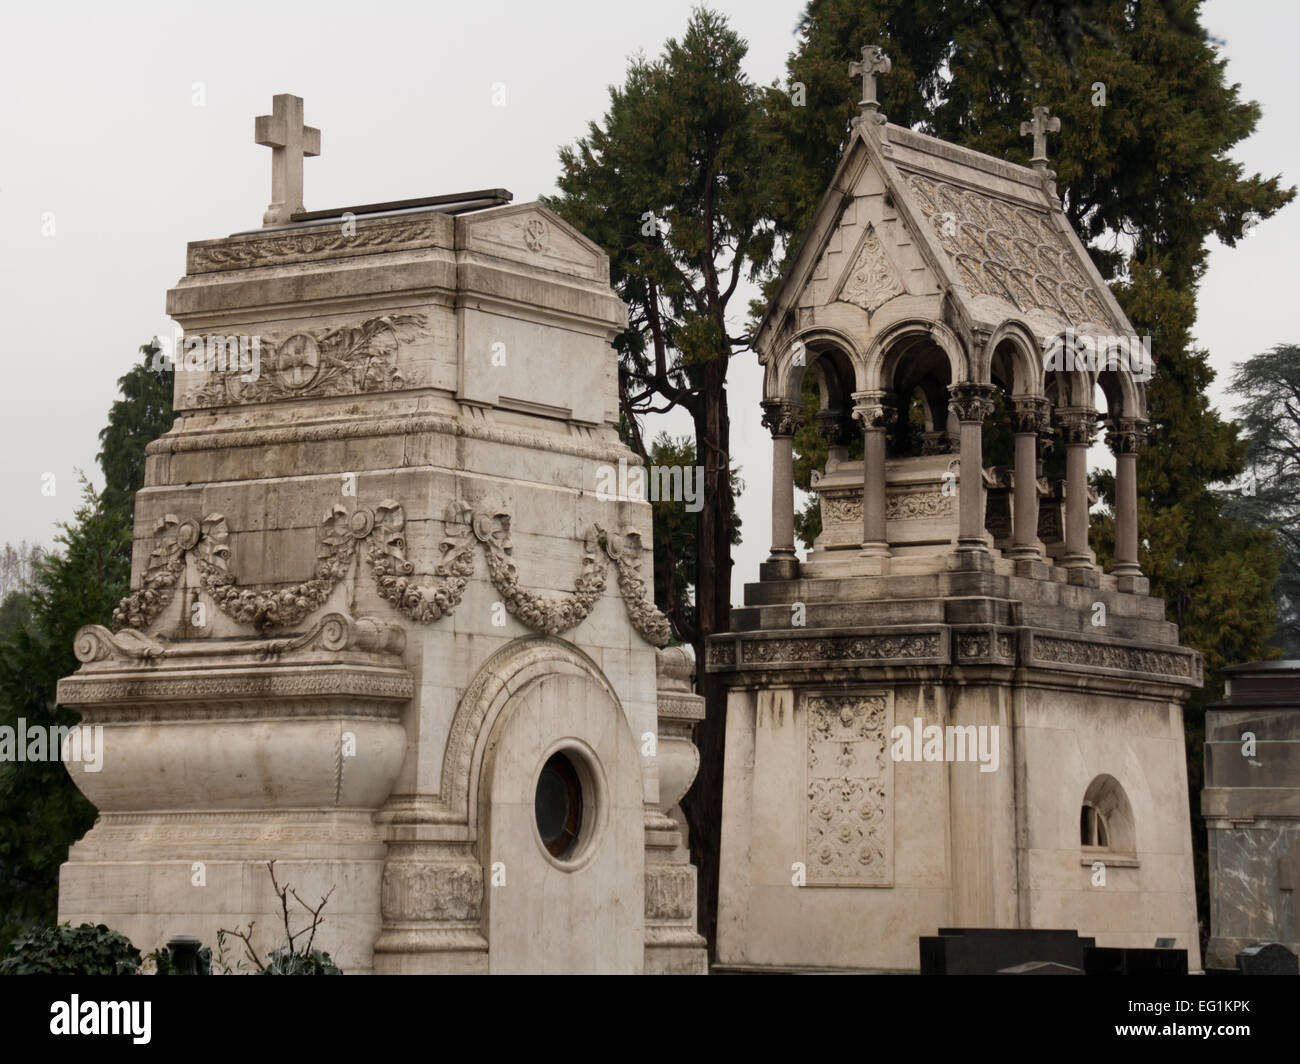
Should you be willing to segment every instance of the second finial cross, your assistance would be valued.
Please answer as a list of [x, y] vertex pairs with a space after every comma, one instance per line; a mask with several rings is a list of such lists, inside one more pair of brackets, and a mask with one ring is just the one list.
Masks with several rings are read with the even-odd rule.
[[1048, 161], [1047, 157], [1046, 134], [1060, 132], [1061, 126], [1059, 117], [1051, 116], [1048, 107], [1040, 105], [1033, 107], [1033, 120], [1021, 122], [1020, 133], [1022, 137], [1032, 135], [1034, 139], [1034, 146], [1031, 164], [1038, 169], [1046, 169]]
[[876, 93], [876, 74], [889, 74], [892, 68], [891, 60], [880, 46], [867, 45], [862, 48], [860, 61], [851, 62], [849, 66], [849, 77], [861, 76], [863, 81], [862, 99], [858, 102], [863, 114], [879, 112], [879, 104]]

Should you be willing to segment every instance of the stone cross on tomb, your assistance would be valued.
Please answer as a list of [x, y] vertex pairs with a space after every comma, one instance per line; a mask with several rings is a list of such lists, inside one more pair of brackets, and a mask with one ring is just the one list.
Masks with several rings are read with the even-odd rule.
[[1034, 152], [1031, 162], [1036, 169], [1045, 169], [1048, 161], [1047, 157], [1046, 134], [1050, 132], [1059, 132], [1061, 128], [1060, 117], [1051, 116], [1046, 106], [1038, 105], [1033, 108], [1033, 120], [1021, 123], [1020, 132], [1021, 136], [1034, 135]]
[[255, 136], [257, 144], [272, 147], [272, 200], [263, 218], [264, 226], [290, 223], [292, 213], [303, 211], [303, 158], [320, 156], [320, 130], [303, 125], [303, 99], [286, 93], [273, 96], [273, 114], [256, 117]]
[[876, 95], [876, 74], [889, 74], [892, 68], [892, 62], [880, 46], [865, 45], [862, 49], [862, 61], [851, 62], [849, 66], [849, 77], [861, 76], [863, 80], [863, 88], [862, 99], [858, 102], [864, 114], [878, 112], [879, 105]]

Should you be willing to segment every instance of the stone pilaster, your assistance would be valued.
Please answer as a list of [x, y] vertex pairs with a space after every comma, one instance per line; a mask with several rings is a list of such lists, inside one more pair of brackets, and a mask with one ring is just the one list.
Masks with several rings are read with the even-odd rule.
[[679, 803], [695, 779], [701, 759], [692, 739], [695, 725], [704, 718], [704, 698], [694, 693], [692, 684], [695, 663], [690, 646], [663, 648], [658, 653], [658, 733], [656, 751], [659, 775], [659, 805], [646, 809], [645, 974], [707, 974], [707, 943], [698, 932], [696, 868], [690, 863]]

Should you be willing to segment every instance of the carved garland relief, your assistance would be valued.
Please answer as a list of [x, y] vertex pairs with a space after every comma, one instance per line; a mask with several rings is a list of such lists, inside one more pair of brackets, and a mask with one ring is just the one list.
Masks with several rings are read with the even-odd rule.
[[295, 623], [320, 608], [347, 573], [360, 543], [366, 545], [365, 557], [380, 596], [410, 620], [429, 624], [454, 612], [474, 571], [476, 542], [486, 553], [489, 579], [501, 595], [506, 610], [531, 629], [557, 636], [585, 620], [606, 589], [608, 561], [614, 562], [618, 583], [632, 624], [649, 643], [662, 646], [670, 636], [667, 618], [653, 605], [640, 572], [640, 533], [611, 534], [594, 525], [586, 533], [582, 568], [571, 594], [557, 599], [526, 590], [520, 584], [512, 553], [509, 513], [477, 511], [458, 501], [449, 503], [446, 514], [447, 535], [441, 543], [442, 557], [426, 584], [413, 579], [414, 565], [406, 558], [405, 517], [401, 504], [387, 499], [373, 510], [362, 508], [350, 513], [339, 504], [325, 515], [317, 532], [317, 564], [313, 579], [286, 588], [264, 589], [241, 587], [229, 566], [228, 530], [224, 516], [212, 513], [199, 522], [167, 514], [159, 521], [155, 534], [159, 537], [140, 589], [121, 601], [113, 616], [114, 630], [147, 628], [170, 602], [185, 565], [185, 554], [192, 554], [204, 590], [218, 608], [235, 620], [268, 630]]

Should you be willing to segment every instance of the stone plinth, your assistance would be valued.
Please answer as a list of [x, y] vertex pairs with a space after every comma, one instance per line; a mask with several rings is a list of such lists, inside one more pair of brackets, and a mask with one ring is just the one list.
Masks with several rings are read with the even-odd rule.
[[[728, 688], [718, 962], [734, 966], [916, 971], [919, 939], [943, 927], [1070, 928], [1108, 947], [1149, 947], [1157, 937], [1171, 937], [1199, 969], [1181, 703], [1201, 681], [1200, 656], [1179, 646], [1157, 600], [982, 570], [748, 584], [745, 606], [732, 612], [734, 632], [711, 640], [709, 667]], [[1080, 835], [1084, 815], [1101, 816], [1105, 837]], [[1094, 600], [1106, 604], [1108, 625], [1100, 631], [1090, 623]], [[940, 745], [927, 750], [928, 729], [938, 729]]]

